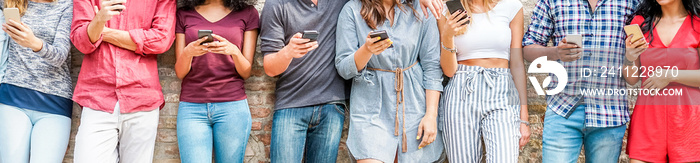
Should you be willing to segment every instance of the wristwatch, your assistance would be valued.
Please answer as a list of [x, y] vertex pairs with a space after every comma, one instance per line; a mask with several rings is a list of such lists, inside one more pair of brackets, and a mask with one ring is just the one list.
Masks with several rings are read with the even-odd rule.
[[519, 119], [520, 123], [524, 123], [526, 126], [530, 126], [530, 123], [528, 121], [520, 120]]
[[457, 49], [455, 48], [448, 48], [441, 43], [442, 48], [452, 53], [457, 53]]

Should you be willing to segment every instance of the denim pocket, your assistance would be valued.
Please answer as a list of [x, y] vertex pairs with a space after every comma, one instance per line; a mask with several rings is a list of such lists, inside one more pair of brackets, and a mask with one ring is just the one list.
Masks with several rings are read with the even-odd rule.
[[338, 112], [344, 116], [346, 115], [346, 109], [345, 105], [341, 104], [333, 104], [336, 111]]

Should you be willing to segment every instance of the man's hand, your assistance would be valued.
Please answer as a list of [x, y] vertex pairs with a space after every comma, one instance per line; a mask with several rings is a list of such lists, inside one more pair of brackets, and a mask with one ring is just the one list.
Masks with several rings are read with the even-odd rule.
[[441, 0], [420, 0], [421, 8], [426, 18], [430, 17], [429, 16], [428, 10], [430, 10], [436, 19], [438, 19], [441, 17], [441, 13], [443, 9], [443, 1]]
[[312, 50], [316, 49], [318, 46], [318, 42], [316, 41], [309, 42], [311, 40], [302, 38], [302, 34], [300, 33], [296, 33], [291, 39], [287, 45], [277, 53], [283, 52], [280, 54], [286, 54], [287, 57], [294, 58], [299, 58], [303, 57], [309, 52]]
[[558, 43], [557, 50], [557, 56], [558, 54], [560, 60], [564, 62], [570, 62], [575, 61], [581, 58], [583, 53], [582, 54], [582, 50], [578, 45], [572, 44], [567, 42], [566, 39], [562, 39], [562, 41]]
[[103, 23], [105, 23], [110, 20], [114, 15], [118, 15], [122, 12], [116, 11], [118, 10], [122, 10], [126, 8], [124, 7], [126, 6], [122, 5], [126, 3], [126, 0], [102, 0], [101, 3], [101, 10], [96, 6], [94, 6], [95, 12], [95, 16], [92, 21], [97, 21]]

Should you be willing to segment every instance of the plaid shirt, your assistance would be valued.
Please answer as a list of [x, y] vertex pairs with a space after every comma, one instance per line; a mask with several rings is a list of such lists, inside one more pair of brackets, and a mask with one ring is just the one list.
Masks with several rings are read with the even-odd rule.
[[[589, 8], [588, 2], [583, 0], [539, 0], [533, 12], [529, 29], [526, 33], [523, 40], [523, 46], [535, 44], [545, 46], [551, 39], [555, 46], [568, 34], [582, 34], [584, 53], [581, 59], [571, 62], [559, 62], [566, 68], [568, 76], [568, 82], [565, 89], [561, 93], [553, 95], [547, 97], [548, 108], [561, 116], [568, 117], [576, 105], [586, 105], [586, 127], [609, 127], [623, 125], [629, 121], [629, 114], [626, 95], [583, 95], [581, 90], [606, 89], [622, 89], [627, 88], [623, 78], [618, 74], [603, 77], [601, 72], [615, 67], [615, 71], [622, 66], [626, 36], [623, 30], [626, 15], [631, 14], [639, 3], [639, 0], [599, 0], [597, 8], [593, 11]], [[595, 71], [590, 77], [585, 77], [580, 74], [583, 69]], [[552, 82], [547, 88], [555, 86], [558, 81], [554, 76]]]

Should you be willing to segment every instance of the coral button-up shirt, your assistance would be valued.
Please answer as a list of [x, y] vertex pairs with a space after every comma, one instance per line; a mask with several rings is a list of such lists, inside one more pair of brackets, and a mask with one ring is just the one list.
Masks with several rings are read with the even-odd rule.
[[175, 0], [158, 0], [128, 1], [124, 10], [106, 23], [106, 27], [127, 31], [137, 47], [135, 51], [130, 51], [102, 41], [102, 35], [94, 44], [90, 41], [87, 31], [88, 24], [92, 21], [95, 14], [93, 6], [100, 6], [100, 0], [74, 0], [74, 14], [71, 31], [71, 40], [77, 49], [85, 54], [74, 95], [73, 100], [82, 106], [97, 110], [113, 113], [115, 105], [119, 101], [121, 113], [129, 113], [154, 110], [163, 106], [164, 100], [159, 80], [156, 54], [163, 53], [168, 50], [174, 41], [174, 37], [176, 4]]

